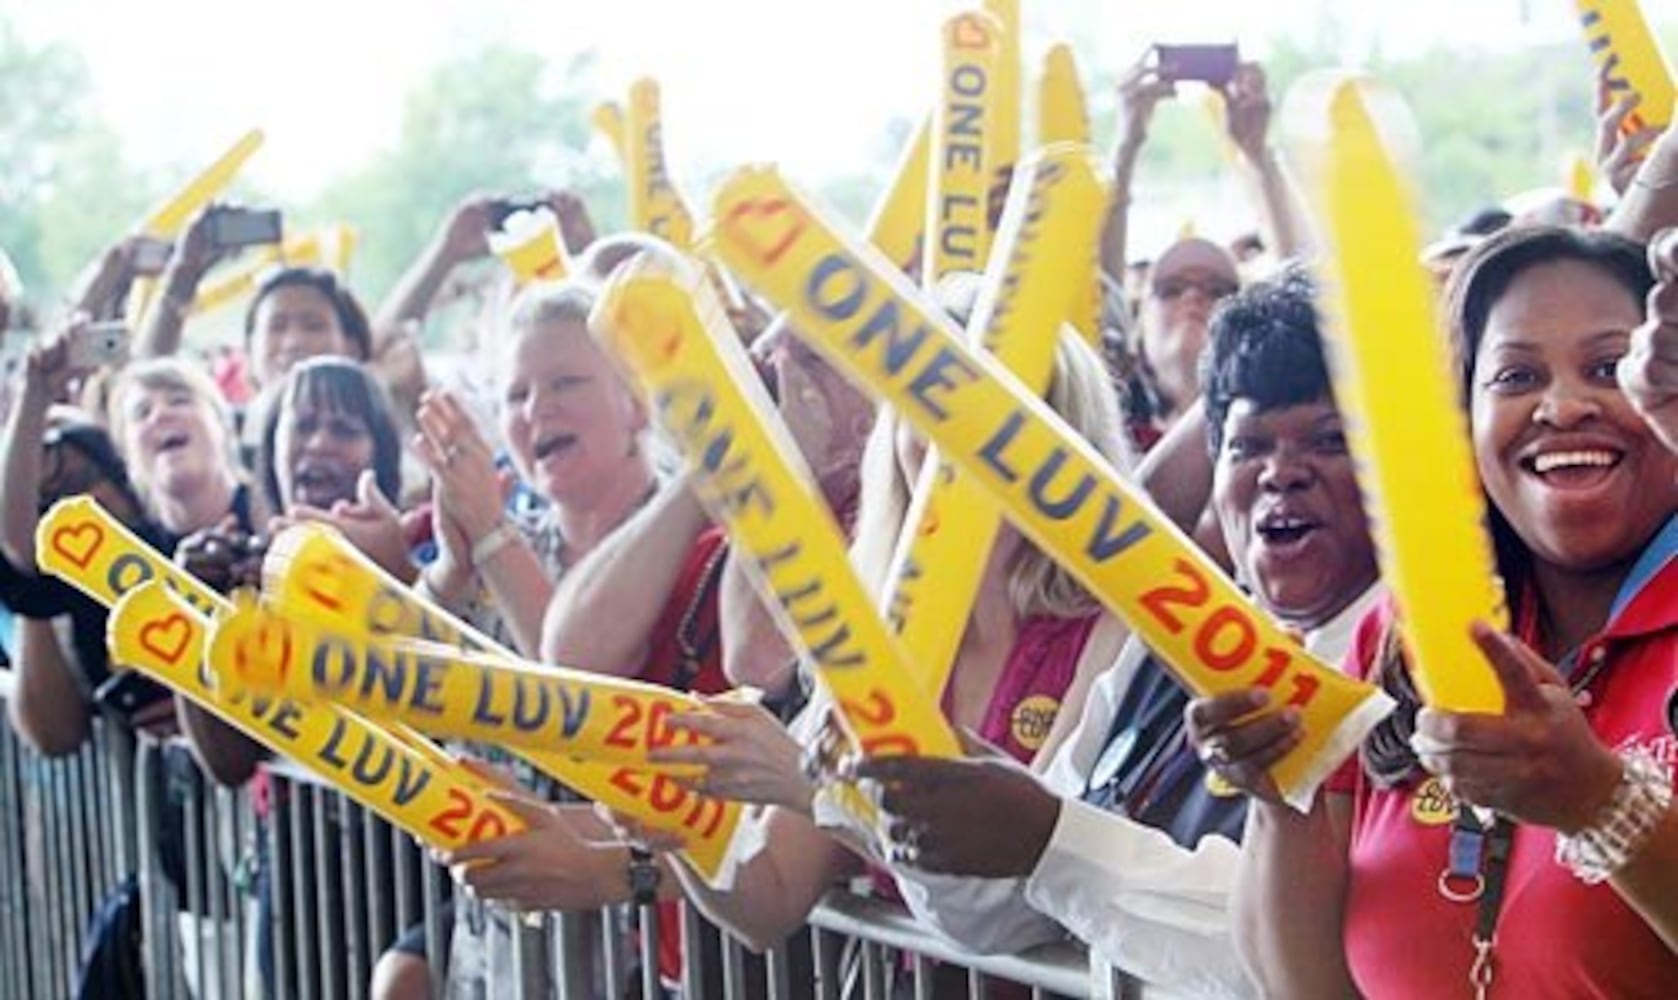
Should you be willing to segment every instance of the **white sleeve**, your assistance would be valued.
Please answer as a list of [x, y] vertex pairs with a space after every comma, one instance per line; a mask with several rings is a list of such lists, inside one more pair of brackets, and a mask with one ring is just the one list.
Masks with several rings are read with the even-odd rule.
[[906, 905], [921, 923], [963, 948], [981, 954], [1011, 954], [1046, 942], [1064, 939], [1065, 933], [1058, 924], [1033, 907], [1026, 898], [1024, 879], [994, 879], [941, 875], [898, 868], [892, 870]]
[[[938, 875], [902, 868], [893, 868], [906, 903], [918, 919], [962, 947], [983, 954], [1009, 953], [1065, 937], [1065, 931], [1055, 921], [1059, 915], [1034, 906], [1028, 898], [1025, 878], [991, 879]], [[1056, 835], [1085, 786], [1089, 774], [1104, 747], [1115, 709], [1147, 651], [1134, 639], [1126, 643], [1115, 663], [1092, 684], [1079, 722], [1039, 780], [1063, 801]], [[1053, 840], [1045, 849], [1045, 862], [1054, 848]]]
[[1025, 885], [1025, 897], [1031, 905], [1088, 943], [1101, 958], [1125, 972], [1174, 995], [1201, 997], [1245, 997], [1258, 995], [1241, 970], [1232, 939], [1229, 899], [1241, 849], [1223, 836], [1207, 835], [1192, 852], [1176, 844], [1167, 834], [1078, 801], [1066, 801], [1039, 865]]

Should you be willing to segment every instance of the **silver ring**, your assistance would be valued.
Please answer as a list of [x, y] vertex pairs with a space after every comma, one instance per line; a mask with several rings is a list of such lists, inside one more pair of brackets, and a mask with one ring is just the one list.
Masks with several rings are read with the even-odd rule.
[[451, 443], [443, 450], [443, 464], [446, 466], [450, 465], [460, 453], [462, 447], [457, 443]]
[[1201, 748], [1199, 756], [1204, 764], [1213, 767], [1222, 767], [1231, 764], [1227, 743], [1221, 739], [1215, 738], [1207, 741]]

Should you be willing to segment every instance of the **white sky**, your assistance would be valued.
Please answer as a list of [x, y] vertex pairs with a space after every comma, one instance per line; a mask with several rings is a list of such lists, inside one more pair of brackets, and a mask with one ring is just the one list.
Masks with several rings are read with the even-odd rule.
[[[559, 57], [592, 45], [600, 53], [602, 85], [613, 88], [649, 71], [664, 85], [667, 152], [678, 178], [695, 163], [721, 164], [753, 159], [776, 159], [810, 181], [865, 166], [882, 122], [895, 114], [914, 116], [931, 99], [939, 19], [966, 5], [954, 0], [610, 0], [280, 0], [259, 5], [210, 0], [0, 0], [29, 41], [63, 39], [80, 49], [92, 69], [100, 108], [124, 135], [136, 162], [185, 169], [200, 165], [252, 124], [266, 128], [269, 141], [248, 168], [256, 184], [288, 200], [307, 198], [332, 176], [365, 160], [396, 134], [404, 91], [439, 59], [502, 39]], [[1278, 34], [1313, 36], [1331, 9], [1347, 31], [1348, 48], [1359, 53], [1376, 37], [1388, 53], [1410, 51], [1441, 40], [1503, 46], [1573, 33], [1571, 0], [1023, 0], [1028, 71], [1049, 43], [1069, 34], [1100, 39], [1100, 51], [1078, 51], [1081, 67], [1124, 65], [1152, 41], [1239, 41], [1261, 55], [1264, 40]]]

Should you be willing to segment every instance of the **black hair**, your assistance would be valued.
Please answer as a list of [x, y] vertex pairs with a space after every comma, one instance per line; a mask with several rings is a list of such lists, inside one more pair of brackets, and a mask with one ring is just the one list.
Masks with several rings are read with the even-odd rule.
[[49, 425], [42, 437], [42, 447], [67, 447], [76, 451], [122, 494], [136, 512], [143, 511], [145, 507], [129, 478], [126, 464], [110, 435], [103, 427], [86, 420], [72, 419]]
[[1461, 223], [1456, 230], [1460, 235], [1485, 237], [1490, 236], [1509, 226], [1513, 220], [1513, 214], [1499, 206], [1489, 206], [1480, 209]]
[[[1536, 266], [1561, 261], [1574, 261], [1593, 267], [1615, 280], [1641, 305], [1654, 283], [1643, 244], [1612, 233], [1548, 225], [1521, 225], [1500, 231], [1471, 250], [1458, 265], [1446, 292], [1447, 316], [1457, 363], [1459, 397], [1466, 410], [1471, 392], [1475, 360], [1492, 310], [1519, 277]], [[1498, 569], [1511, 596], [1524, 586], [1530, 560], [1524, 545], [1488, 498], [1489, 527], [1496, 550]]]
[[354, 415], [364, 421], [374, 441], [373, 469], [379, 490], [394, 501], [399, 497], [401, 448], [391, 404], [385, 390], [354, 362], [337, 357], [315, 357], [299, 363], [288, 374], [267, 412], [261, 440], [259, 466], [264, 493], [270, 510], [280, 512], [286, 509], [277, 473], [276, 439], [282, 412], [301, 398], [324, 410]]
[[257, 314], [262, 304], [270, 294], [282, 288], [301, 287], [313, 289], [328, 300], [336, 316], [340, 329], [355, 349], [359, 360], [370, 360], [373, 355], [372, 330], [367, 314], [355, 295], [328, 269], [304, 267], [285, 267], [268, 276], [262, 281], [245, 314], [244, 331], [247, 349], [255, 333]]
[[[1654, 283], [1642, 244], [1608, 232], [1547, 225], [1521, 225], [1502, 229], [1469, 251], [1455, 269], [1446, 292], [1446, 316], [1457, 365], [1459, 400], [1466, 410], [1472, 390], [1475, 361], [1492, 310], [1522, 275], [1536, 266], [1571, 260], [1591, 266], [1620, 283], [1640, 304]], [[1373, 674], [1397, 703], [1396, 710], [1372, 730], [1361, 751], [1364, 768], [1377, 783], [1386, 786], [1408, 781], [1419, 774], [1419, 763], [1410, 745], [1421, 700], [1393, 625], [1381, 641]], [[1531, 574], [1531, 556], [1513, 529], [1488, 497], [1485, 504], [1497, 571], [1503, 580], [1506, 606], [1514, 610]]]
[[1221, 448], [1227, 412], [1236, 399], [1247, 398], [1261, 411], [1313, 402], [1331, 397], [1330, 382], [1316, 313], [1314, 281], [1302, 266], [1291, 265], [1275, 277], [1253, 283], [1222, 300], [1209, 325], [1207, 346], [1200, 365], [1210, 450], [1215, 456]]

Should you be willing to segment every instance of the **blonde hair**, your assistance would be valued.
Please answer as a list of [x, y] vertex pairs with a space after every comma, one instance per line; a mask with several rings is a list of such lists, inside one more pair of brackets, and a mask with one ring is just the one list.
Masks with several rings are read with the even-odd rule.
[[[905, 477], [896, 456], [895, 439], [898, 419], [883, 407], [864, 450], [861, 469], [862, 495], [851, 559], [864, 580], [878, 595], [883, 588], [910, 502], [913, 485]], [[1057, 340], [1052, 373], [1046, 403], [1118, 470], [1127, 471], [1132, 463], [1123, 435], [1113, 387], [1103, 360], [1073, 331], [1062, 327]], [[1097, 610], [1096, 602], [1064, 568], [1029, 541], [1023, 541], [1007, 568], [1007, 588], [1014, 613], [1021, 619], [1038, 615], [1066, 618], [1079, 617]]]
[[243, 471], [237, 452], [238, 442], [234, 431], [231, 411], [216, 385], [202, 369], [194, 363], [175, 357], [160, 357], [139, 361], [123, 369], [113, 382], [107, 400], [108, 415], [112, 436], [129, 469], [132, 481], [143, 497], [150, 493], [145, 469], [140, 469], [128, 452], [127, 435], [129, 418], [123, 399], [126, 393], [135, 388], [146, 391], [183, 391], [209, 407], [221, 433], [225, 462], [234, 479], [242, 479]]

